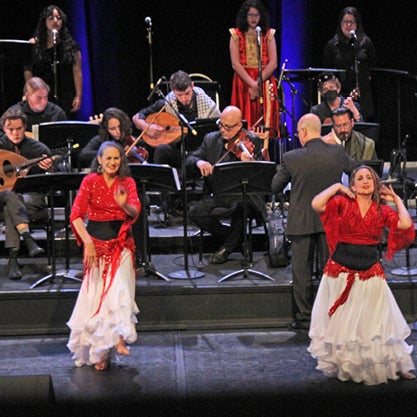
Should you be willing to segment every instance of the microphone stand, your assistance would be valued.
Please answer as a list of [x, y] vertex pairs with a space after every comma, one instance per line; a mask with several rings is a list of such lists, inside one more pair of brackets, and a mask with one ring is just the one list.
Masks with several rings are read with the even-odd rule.
[[[53, 94], [55, 102], [56, 103], [58, 103], [58, 94], [57, 90], [58, 88], [57, 83], [58, 85], [57, 78], [57, 51], [56, 38], [54, 38], [53, 47], [53, 67], [54, 85]], [[55, 36], [57, 35], [52, 35]]]
[[[309, 107], [309, 103], [304, 98], [300, 96], [298, 91], [287, 75], [283, 74], [283, 75], [282, 79], [287, 83], [290, 88], [291, 96], [291, 106], [292, 128], [292, 134], [294, 137], [294, 132], [296, 132], [296, 126], [297, 122], [295, 118], [295, 96], [299, 96], [303, 103], [308, 107]], [[294, 150], [295, 148], [295, 142], [294, 140], [292, 146]]]
[[354, 38], [354, 61], [355, 81], [355, 88], [356, 92], [359, 92], [359, 69], [358, 50], [358, 46], [359, 48], [358, 41], [356, 34]]
[[153, 66], [152, 47], [152, 24], [150, 23], [148, 23], [147, 32], [147, 37], [149, 45], [149, 61], [150, 81], [150, 89], [151, 91], [154, 87], [153, 76]]
[[[264, 104], [263, 88], [262, 69], [261, 45], [261, 31], [257, 29], [257, 43], [258, 65], [258, 75], [259, 91], [260, 113], [260, 118], [264, 118], [263, 104]], [[266, 124], [266, 120], [264, 120], [264, 124]]]
[[187, 240], [188, 234], [187, 201], [186, 178], [186, 158], [185, 135], [184, 128], [187, 127], [188, 131], [193, 133], [194, 135], [197, 133], [187, 120], [166, 98], [166, 97], [158, 87], [156, 92], [172, 110], [178, 119], [181, 127], [181, 168], [182, 166], [181, 175], [182, 200], [183, 206], [183, 229], [184, 263], [184, 270], [175, 271], [167, 275], [168, 277], [174, 279], [196, 279], [204, 277], [204, 273], [195, 269], [191, 271], [188, 266], [188, 244]]
[[[404, 205], [408, 210], [408, 202], [407, 189], [406, 191], [407, 185], [407, 175], [406, 164], [407, 162], [406, 149], [403, 142], [402, 149], [399, 149], [398, 158], [402, 158], [402, 169], [400, 175], [400, 180], [402, 181], [403, 201]], [[402, 276], [407, 276], [409, 277], [417, 275], [417, 268], [410, 268], [410, 251], [408, 246], [405, 250], [406, 254], [406, 266], [404, 267], [397, 268], [391, 271], [391, 275]], [[400, 161], [398, 161], [398, 168], [400, 165]]]

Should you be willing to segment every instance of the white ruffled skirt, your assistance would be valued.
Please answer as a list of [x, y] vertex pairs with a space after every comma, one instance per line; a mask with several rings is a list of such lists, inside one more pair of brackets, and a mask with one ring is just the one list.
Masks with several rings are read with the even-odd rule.
[[[119, 341], [121, 335], [127, 344], [135, 342], [137, 338], [136, 325], [137, 321], [136, 316], [139, 311], [135, 301], [135, 270], [132, 263], [132, 257], [128, 249], [123, 249], [121, 256], [121, 262], [112, 284], [100, 307], [99, 312], [95, 314], [100, 304], [101, 295], [104, 289], [102, 274], [104, 263], [101, 259], [98, 267], [91, 268], [83, 280], [72, 315], [67, 324], [71, 330], [67, 346], [72, 353], [76, 366], [89, 365], [95, 364], [110, 357], [113, 348]], [[105, 285], [109, 286], [110, 277]]]
[[386, 281], [380, 277], [376, 277], [366, 280], [361, 280], [356, 277], [346, 302], [338, 307], [331, 317], [327, 313], [346, 286], [347, 273], [340, 273], [337, 279], [323, 275], [313, 308], [309, 334], [311, 341], [308, 350], [319, 363], [316, 368], [328, 376], [335, 376], [343, 381], [363, 382], [368, 385], [375, 385], [400, 378], [398, 373], [416, 369], [410, 356], [413, 348], [403, 341], [410, 335], [410, 329], [402, 314]]

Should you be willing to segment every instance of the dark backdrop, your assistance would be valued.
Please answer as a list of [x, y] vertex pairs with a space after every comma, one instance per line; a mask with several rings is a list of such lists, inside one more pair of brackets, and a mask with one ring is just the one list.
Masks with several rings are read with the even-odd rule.
[[[150, 50], [144, 18], [150, 15], [153, 24], [152, 49], [154, 83], [162, 75], [168, 76], [177, 69], [204, 73], [221, 83], [221, 108], [228, 104], [232, 77], [228, 48], [229, 37], [228, 28], [233, 26], [241, 0], [182, 1], [162, 0], [158, 1], [96, 0], [66, 0], [54, 2], [64, 9], [68, 16], [71, 33], [81, 43], [84, 65], [85, 86], [82, 111], [76, 116], [82, 120], [111, 106], [121, 107], [130, 115], [145, 105], [150, 86]], [[277, 41], [280, 66], [289, 51], [299, 51], [297, 63], [289, 62], [287, 68], [320, 67], [322, 51], [326, 41], [334, 34], [340, 9], [348, 5], [356, 6], [362, 13], [365, 29], [374, 42], [378, 53], [378, 67], [417, 73], [417, 26], [415, 22], [417, 7], [415, 0], [396, 1], [282, 0], [264, 0], [265, 5], [270, 9], [273, 26], [277, 28]], [[381, 133], [377, 148], [379, 154], [388, 161], [391, 150], [397, 148], [405, 134], [409, 134], [408, 156], [409, 160], [417, 160], [417, 117], [416, 80], [415, 75], [396, 77], [379, 74], [373, 78], [378, 120], [381, 124]], [[0, 39], [28, 39], [32, 34], [41, 9], [51, 3], [47, 1], [2, 1], [0, 8]], [[20, 99], [23, 82], [21, 69], [12, 67], [3, 62], [6, 105], [12, 104]], [[311, 104], [313, 84], [307, 82], [296, 85], [302, 96]], [[299, 97], [294, 117], [298, 118], [309, 109]], [[400, 84], [401, 124], [398, 126], [397, 93], [398, 82]], [[287, 33], [290, 28], [295, 28], [293, 35], [281, 40], [281, 33]], [[287, 106], [288, 97], [283, 97]]]

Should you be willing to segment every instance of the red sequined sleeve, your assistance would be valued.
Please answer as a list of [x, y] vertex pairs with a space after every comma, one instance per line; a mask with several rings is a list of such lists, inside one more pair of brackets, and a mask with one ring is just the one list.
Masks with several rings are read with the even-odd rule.
[[414, 223], [407, 229], [398, 229], [398, 215], [396, 211], [382, 203], [381, 207], [383, 211], [386, 215], [386, 224], [388, 228], [387, 252], [385, 256], [388, 260], [391, 260], [394, 253], [407, 247], [414, 241], [415, 237], [415, 230]]
[[324, 227], [330, 255], [334, 252], [339, 241], [339, 217], [340, 215], [338, 207], [339, 207], [340, 196], [336, 196], [329, 199], [329, 200], [326, 204], [326, 208], [324, 212], [320, 215], [320, 218]]

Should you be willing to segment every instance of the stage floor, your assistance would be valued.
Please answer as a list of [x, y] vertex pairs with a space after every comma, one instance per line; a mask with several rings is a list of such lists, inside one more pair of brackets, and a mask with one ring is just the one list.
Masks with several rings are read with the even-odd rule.
[[[307, 335], [286, 331], [256, 329], [248, 331], [206, 332], [183, 331], [139, 333], [138, 341], [131, 346], [130, 355], [115, 358], [107, 371], [99, 372], [90, 367], [76, 368], [66, 347], [67, 336], [0, 338], [0, 403], [3, 416], [145, 416], [287, 416], [354, 417], [379, 416], [415, 416], [417, 408], [417, 380], [411, 381], [399, 380], [371, 387], [326, 377], [315, 369], [316, 363], [307, 351], [309, 341]], [[417, 361], [417, 339], [414, 331], [407, 342], [414, 346], [413, 359]]]

